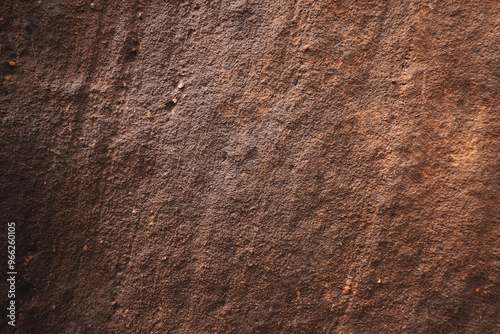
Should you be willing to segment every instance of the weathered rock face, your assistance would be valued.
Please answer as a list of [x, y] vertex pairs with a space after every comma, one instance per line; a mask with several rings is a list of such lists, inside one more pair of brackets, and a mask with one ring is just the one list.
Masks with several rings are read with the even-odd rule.
[[[1, 2], [0, 191], [2, 225], [13, 220], [17, 225], [17, 333], [497, 333], [499, 329], [498, 165], [499, 6], [497, 1], [289, 1], [281, 0], [199, 1], [20, 1], [8, 0]], [[2, 315], [2, 332], [10, 329]]]

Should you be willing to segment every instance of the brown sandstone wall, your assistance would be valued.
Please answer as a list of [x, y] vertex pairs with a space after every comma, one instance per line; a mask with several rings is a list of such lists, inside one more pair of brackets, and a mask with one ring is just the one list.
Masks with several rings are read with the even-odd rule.
[[[218, 0], [122, 1], [0, 1], [0, 196], [3, 245], [8, 220], [17, 223], [17, 333], [500, 333], [499, 214], [499, 1], [450, 1]], [[2, 312], [1, 332], [12, 332]], [[2, 278], [2, 296], [8, 286]], [[2, 250], [3, 272], [7, 254]]]

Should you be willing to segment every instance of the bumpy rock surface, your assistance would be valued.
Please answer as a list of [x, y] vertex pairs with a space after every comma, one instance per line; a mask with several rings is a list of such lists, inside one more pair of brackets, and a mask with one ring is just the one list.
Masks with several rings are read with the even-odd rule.
[[[499, 333], [499, 211], [499, 1], [417, 0], [390, 1], [278, 0], [65, 1], [59, 0], [25, 1], [5, 0], [0, 3], [1, 50], [0, 57], [0, 180], [2, 244], [6, 241], [7, 220], [17, 223], [17, 333]], [[12, 331], [2, 314], [1, 332]], [[1, 255], [5, 267], [6, 251]]]

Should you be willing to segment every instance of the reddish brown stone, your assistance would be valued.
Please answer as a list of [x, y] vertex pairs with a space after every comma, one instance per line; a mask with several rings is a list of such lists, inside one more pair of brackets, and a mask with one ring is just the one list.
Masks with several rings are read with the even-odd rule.
[[[0, 78], [6, 78], [0, 86], [0, 192], [2, 221], [17, 223], [17, 333], [499, 333], [498, 95], [499, 87], [498, 1], [283, 1], [246, 0], [108, 1], [5, 1], [0, 4]], [[11, 330], [2, 315], [1, 333]], [[7, 282], [2, 279], [1, 291], [7, 291]]]

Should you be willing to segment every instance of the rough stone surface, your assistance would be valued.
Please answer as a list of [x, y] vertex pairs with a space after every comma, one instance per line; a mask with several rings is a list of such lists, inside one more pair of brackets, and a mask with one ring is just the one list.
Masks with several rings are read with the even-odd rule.
[[[63, 1], [59, 0], [25, 1], [0, 1], [0, 190], [2, 226], [11, 220], [17, 223], [17, 333], [500, 333], [499, 214], [499, 1], [417, 0], [388, 1], [278, 0]], [[0, 332], [11, 331], [3, 314]], [[6, 241], [6, 227], [1, 228], [2, 244]], [[5, 268], [6, 250], [0, 255]]]

